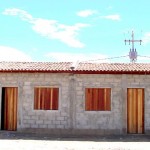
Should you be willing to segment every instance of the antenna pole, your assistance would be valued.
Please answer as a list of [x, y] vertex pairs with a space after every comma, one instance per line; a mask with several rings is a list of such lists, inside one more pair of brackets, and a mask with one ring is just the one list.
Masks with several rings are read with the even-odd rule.
[[134, 50], [134, 32], [132, 30], [132, 50]]
[[131, 62], [135, 62], [137, 59], [137, 52], [135, 48], [134, 49], [134, 44], [135, 42], [139, 42], [141, 46], [141, 44], [142, 40], [135, 40], [134, 37], [134, 32], [132, 31], [131, 37], [132, 37], [131, 41], [130, 39], [128, 40], [124, 40], [126, 45], [127, 41], [129, 44], [129, 46], [131, 42], [132, 44], [132, 49], [130, 49], [129, 56], [129, 57], [131, 61]]

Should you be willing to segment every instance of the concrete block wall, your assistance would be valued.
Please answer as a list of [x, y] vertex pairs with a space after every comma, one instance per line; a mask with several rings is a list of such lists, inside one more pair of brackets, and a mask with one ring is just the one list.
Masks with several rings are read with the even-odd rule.
[[[96, 130], [101, 133], [109, 132], [115, 132], [120, 133], [122, 130], [122, 92], [121, 94], [122, 89], [121, 84], [122, 76], [120, 75], [76, 75], [76, 114], [75, 119], [76, 121], [75, 128], [80, 129], [87, 129]], [[111, 88], [111, 111], [85, 111], [85, 88]]]
[[[144, 102], [145, 100], [144, 109], [144, 121], [145, 133], [150, 133], [150, 100], [150, 75], [128, 75], [124, 74], [120, 75], [101, 74], [95, 75], [97, 74], [78, 74], [80, 75], [75, 75], [74, 81], [75, 79], [74, 87], [76, 88], [74, 89], [75, 93], [75, 103], [74, 128], [77, 129], [87, 129], [96, 130], [96, 132], [104, 134], [114, 133], [121, 134], [126, 134], [127, 132], [127, 88], [144, 88], [145, 93]], [[85, 88], [93, 88], [91, 87], [104, 88], [111, 88], [111, 111], [85, 111]]]
[[[70, 115], [69, 110], [70, 112], [69, 105], [70, 105], [69, 101], [69, 84], [68, 75], [64, 74], [57, 74], [37, 73], [38, 74], [30, 73], [24, 73], [26, 74], [18, 73], [3, 73], [5, 74], [0, 74], [0, 84], [1, 88], [4, 87], [18, 87], [18, 94], [19, 92], [18, 99], [18, 121], [17, 126], [18, 130], [27, 129], [45, 129], [66, 129], [70, 128]], [[57, 110], [34, 110], [34, 87], [38, 87], [36, 86], [43, 87], [41, 86], [54, 87], [58, 87], [59, 89], [59, 109]]]
[[145, 129], [145, 133], [148, 133], [146, 134], [150, 133], [150, 75], [146, 75], [146, 74], [144, 75], [130, 75], [126, 76], [126, 87], [128, 88], [132, 87], [130, 88], [135, 88], [139, 87], [140, 88], [144, 88], [145, 93], [144, 94], [144, 119]]
[[[17, 126], [18, 130], [32, 130], [40, 129], [42, 132], [45, 128], [46, 131], [51, 130], [59, 131], [61, 130], [68, 131], [74, 133], [86, 131], [82, 133], [109, 134], [126, 134], [127, 124], [127, 88], [145, 88], [145, 134], [150, 132], [150, 81], [150, 75], [126, 75], [124, 74], [120, 75], [98, 74], [79, 74], [41, 73], [0, 73], [0, 95], [2, 87], [18, 87], [18, 121]], [[111, 111], [85, 111], [85, 88], [93, 88], [91, 87], [104, 88], [111, 88]], [[59, 110], [34, 110], [34, 87], [38, 86], [59, 87]], [[1, 103], [1, 96], [0, 98], [0, 105]]]

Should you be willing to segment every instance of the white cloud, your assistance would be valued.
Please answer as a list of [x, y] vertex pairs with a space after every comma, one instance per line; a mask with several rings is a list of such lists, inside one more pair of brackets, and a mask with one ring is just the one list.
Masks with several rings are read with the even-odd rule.
[[22, 61], [20, 62], [25, 61], [32, 61], [31, 57], [21, 51], [11, 47], [4, 46], [0, 46], [0, 61]]
[[83, 61], [96, 60], [94, 61], [90, 61], [93, 62], [108, 62], [108, 60], [102, 60], [100, 59], [104, 59], [108, 57], [106, 55], [102, 55], [97, 53], [87, 53], [89, 54], [83, 53], [68, 53], [56, 52], [52, 52], [47, 54], [46, 53], [46, 57], [50, 58], [49, 59], [53, 61], [66, 62], [72, 62], [79, 61], [79, 62]]
[[87, 26], [89, 25], [85, 24], [78, 23], [72, 26], [68, 26], [66, 25], [60, 24], [55, 21], [43, 19], [37, 19], [34, 23], [33, 27], [32, 27], [34, 31], [35, 31], [43, 36], [45, 36], [51, 39], [57, 39], [71, 47], [76, 47], [80, 48], [84, 47], [84, 44], [77, 39], [76, 36], [78, 35], [78, 31], [81, 30], [79, 29]]
[[122, 18], [119, 17], [121, 16], [117, 14], [113, 15], [111, 15], [101, 16], [101, 18], [107, 19], [111, 20], [118, 21]]
[[58, 23], [56, 20], [49, 20], [41, 18], [33, 18], [33, 16], [26, 12], [26, 11], [14, 8], [12, 9], [6, 9], [3, 13], [4, 15], [19, 16], [20, 18], [21, 19], [30, 23], [31, 23], [32, 27], [33, 30], [41, 35], [46, 37], [50, 39], [56, 39], [66, 44], [71, 47], [81, 48], [84, 47], [84, 44], [78, 39], [77, 38], [78, 33], [79, 35], [79, 30], [82, 28], [89, 26], [88, 24], [78, 23], [75, 24], [71, 26]]
[[84, 10], [77, 12], [77, 15], [81, 17], [87, 17], [97, 13], [97, 11], [93, 10]]
[[149, 43], [150, 43], [150, 32], [146, 32], [148, 33], [145, 33], [142, 39], [143, 44], [145, 45]]
[[5, 10], [2, 14], [6, 15], [17, 16], [18, 16], [23, 20], [27, 21], [31, 23], [34, 21], [34, 17], [33, 19], [32, 15], [29, 14], [25, 11], [20, 9], [14, 8], [10, 9], [5, 9]]

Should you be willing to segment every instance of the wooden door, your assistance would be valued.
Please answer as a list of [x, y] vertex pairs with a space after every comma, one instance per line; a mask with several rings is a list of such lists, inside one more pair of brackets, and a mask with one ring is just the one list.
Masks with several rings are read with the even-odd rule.
[[127, 132], [130, 133], [136, 134], [143, 133], [144, 133], [144, 89], [140, 88], [130, 88], [128, 89], [127, 90]]
[[2, 114], [3, 114], [2, 118], [3, 118], [2, 122], [2, 126], [3, 130], [8, 130], [13, 131], [17, 130], [17, 106], [18, 92], [18, 88], [16, 87], [6, 87], [2, 89], [3, 101], [2, 99], [3, 103], [3, 106], [2, 104], [3, 110], [2, 108], [3, 112]]

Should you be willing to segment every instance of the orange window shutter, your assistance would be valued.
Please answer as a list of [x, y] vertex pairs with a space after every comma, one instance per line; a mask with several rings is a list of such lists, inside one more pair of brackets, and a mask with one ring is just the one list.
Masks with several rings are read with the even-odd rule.
[[92, 89], [91, 96], [91, 106], [90, 110], [94, 110], [94, 101], [95, 91], [96, 90]]
[[59, 91], [59, 88], [45, 88], [41, 87], [43, 88], [34, 88], [34, 109], [49, 110], [57, 110], [58, 108]]
[[49, 110], [50, 108], [50, 97], [51, 89], [50, 88], [46, 88], [45, 91], [44, 95], [45, 93], [45, 100], [44, 98], [45, 103], [44, 104], [44, 108], [45, 110]]
[[45, 105], [45, 100], [44, 102], [45, 98], [45, 88], [34, 88], [34, 109], [44, 109]]
[[101, 110], [104, 110], [104, 101], [103, 103], [104, 97], [104, 89], [99, 89], [99, 108], [97, 109]]
[[44, 110], [45, 110], [45, 98], [46, 92], [46, 88], [41, 88], [42, 93], [41, 100], [41, 109]]
[[37, 100], [36, 98], [37, 104], [37, 109], [40, 109], [41, 107], [41, 99], [40, 101], [41, 97], [40, 99], [41, 95], [41, 89], [39, 88], [37, 88], [37, 94], [36, 92], [37, 96]]
[[89, 94], [88, 92], [89, 100], [89, 110], [92, 110], [92, 106], [93, 106], [92, 102], [93, 98], [93, 90], [91, 89], [89, 89]]
[[110, 106], [111, 102], [111, 89], [109, 88], [86, 88], [85, 91], [85, 110], [90, 111], [98, 111], [102, 110], [103, 111], [110, 110], [111, 108], [110, 109], [111, 105]]
[[34, 109], [38, 109], [38, 88], [34, 88]]
[[58, 105], [59, 93], [59, 89], [57, 88], [53, 88], [53, 105], [52, 105], [54, 110], [58, 110]]
[[98, 89], [94, 89], [94, 110], [97, 111], [98, 111]]
[[41, 109], [42, 104], [41, 103], [41, 88], [35, 88], [35, 109]]
[[110, 111], [111, 109], [111, 89], [110, 88], [106, 88], [105, 90], [104, 99], [105, 106], [105, 110]]
[[88, 89], [86, 87], [85, 92], [85, 110], [86, 110], [90, 109], [88, 107]]
[[54, 109], [53, 108], [53, 89], [51, 87], [50, 92], [51, 92], [50, 101], [50, 110]]
[[91, 105], [92, 101], [92, 89], [88, 88], [86, 88], [85, 91], [85, 101], [86, 101], [85, 105], [85, 109], [88, 111], [90, 111], [92, 107], [92, 103]]

